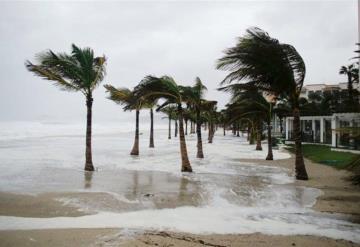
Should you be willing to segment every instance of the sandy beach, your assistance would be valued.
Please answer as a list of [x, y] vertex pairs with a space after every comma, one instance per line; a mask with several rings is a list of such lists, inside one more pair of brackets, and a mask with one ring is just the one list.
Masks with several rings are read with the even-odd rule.
[[247, 0], [225, 1], [178, 0], [144, 1], [0, 1], [1, 70], [0, 77], [0, 247], [272, 247], [360, 247], [360, 0], [310, 1], [292, 0], [251, 1]]
[[[279, 235], [267, 235], [259, 233], [247, 234], [217, 234], [203, 235], [164, 231], [144, 231], [134, 230], [129, 232], [122, 229], [46, 229], [44, 230], [10, 230], [0, 231], [0, 246], [185, 246], [281, 246], [317, 246], [321, 247], [334, 246], [360, 246], [360, 245], [350, 241], [333, 239], [325, 237], [302, 235], [287, 236]], [[296, 181], [295, 183], [301, 186], [307, 186], [320, 189], [323, 193], [317, 200], [313, 208], [317, 211], [329, 213], [333, 217], [345, 216], [349, 221], [359, 222], [360, 203], [360, 193], [358, 188], [350, 184], [346, 179], [348, 172], [339, 170], [306, 160], [307, 169], [311, 176], [309, 181]], [[60, 196], [51, 193], [34, 196], [27, 196], [8, 193], [0, 193], [0, 209], [1, 215], [7, 215], [27, 217], [37, 217], [80, 216], [86, 214], [73, 207], [53, 199]], [[292, 158], [275, 161], [256, 160], [257, 164], [283, 167], [288, 169], [289, 174], [292, 174], [293, 156]], [[242, 162], [249, 162], [249, 159], [243, 159]], [[93, 199], [100, 195], [93, 194]]]
[[[8, 140], [2, 144], [0, 151], [0, 168], [3, 172], [0, 176], [0, 246], [196, 246], [359, 246], [359, 233], [360, 191], [345, 179], [349, 173], [305, 160], [310, 181], [295, 181], [293, 171], [294, 157], [285, 150], [274, 150], [275, 161], [265, 161], [267, 143], [263, 143], [264, 151], [254, 151], [255, 147], [248, 144], [245, 138], [217, 135], [213, 144], [204, 143], [205, 159], [201, 160], [191, 157], [194, 174], [182, 174], [179, 170], [178, 139], [166, 140], [166, 131], [160, 130], [155, 133], [158, 138], [155, 150], [146, 147], [147, 134], [142, 135], [141, 155], [135, 158], [128, 155], [133, 132], [122, 132], [108, 127], [99, 129], [107, 131], [94, 136], [97, 171], [93, 173], [82, 172], [82, 163], [78, 162], [79, 152], [78, 147], [82, 147], [82, 137], [72, 134], [49, 135], [43, 131], [26, 138]], [[196, 135], [188, 135], [186, 141], [192, 155], [196, 149]], [[53, 132], [53, 126], [49, 126], [49, 133]], [[68, 125], [69, 132], [75, 127]], [[19, 161], [13, 157], [23, 157]]]

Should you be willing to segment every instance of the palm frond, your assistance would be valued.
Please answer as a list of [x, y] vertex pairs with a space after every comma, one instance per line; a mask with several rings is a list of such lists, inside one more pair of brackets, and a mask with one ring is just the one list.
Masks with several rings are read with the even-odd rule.
[[41, 77], [47, 80], [54, 81], [56, 86], [60, 86], [63, 90], [76, 91], [80, 91], [89, 96], [92, 92], [100, 83], [104, 79], [106, 72], [105, 68], [106, 62], [105, 56], [101, 57], [94, 57], [94, 53], [92, 49], [88, 48], [81, 49], [73, 44], [72, 47], [72, 51], [70, 55], [65, 53], [56, 53], [50, 50], [37, 54], [36, 57], [38, 64], [34, 64], [29, 61], [26, 61], [25, 65], [28, 70]]
[[109, 94], [108, 98], [118, 104], [122, 105], [125, 111], [130, 110], [140, 109], [141, 107], [141, 103], [140, 99], [136, 97], [130, 89], [124, 87], [120, 88], [116, 88], [111, 85], [107, 84], [108, 85], [104, 85], [104, 86]]

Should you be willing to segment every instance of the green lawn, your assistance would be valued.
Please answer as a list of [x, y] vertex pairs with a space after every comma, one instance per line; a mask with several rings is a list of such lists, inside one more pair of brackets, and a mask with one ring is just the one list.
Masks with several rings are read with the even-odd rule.
[[[347, 152], [343, 152], [331, 151], [331, 147], [321, 145], [303, 144], [303, 151], [304, 157], [305, 157], [317, 163], [319, 163], [333, 166], [339, 168], [340, 168], [348, 164], [356, 155], [356, 154], [351, 153]], [[288, 145], [286, 149], [287, 149], [292, 152], [294, 152], [294, 145]]]

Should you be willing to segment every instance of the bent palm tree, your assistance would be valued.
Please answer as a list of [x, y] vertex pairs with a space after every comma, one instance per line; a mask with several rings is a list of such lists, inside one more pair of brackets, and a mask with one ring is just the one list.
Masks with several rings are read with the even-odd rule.
[[166, 100], [162, 105], [158, 107], [158, 110], [165, 106], [169, 104], [176, 104], [177, 106], [179, 125], [180, 146], [180, 150], [182, 162], [181, 171], [184, 172], [193, 172], [189, 161], [188, 156], [185, 138], [183, 122], [183, 112], [182, 103], [186, 101], [186, 96], [184, 92], [187, 88], [176, 84], [175, 80], [168, 76], [164, 76], [160, 78], [152, 76], [146, 76], [135, 88], [135, 93], [137, 97], [142, 97], [147, 100], [151, 102], [162, 98]]
[[190, 88], [187, 93], [188, 103], [193, 110], [195, 111], [196, 117], [196, 122], [197, 144], [197, 158], [204, 158], [202, 143], [201, 128], [202, 123], [201, 118], [201, 114], [202, 108], [204, 105], [204, 101], [203, 97], [204, 93], [207, 89], [202, 82], [198, 76], [195, 80], [195, 82], [194, 86]]
[[109, 94], [108, 98], [116, 103], [125, 106], [123, 107], [124, 111], [130, 110], [135, 110], [136, 112], [136, 118], [135, 137], [133, 147], [130, 153], [130, 155], [139, 155], [139, 119], [140, 109], [141, 109], [143, 105], [143, 101], [139, 98], [134, 95], [133, 91], [127, 88], [116, 88], [110, 85], [104, 85], [104, 86]]
[[73, 44], [71, 54], [61, 53], [57, 53], [57, 54], [50, 50], [41, 53], [37, 55], [38, 64], [34, 64], [27, 60], [25, 63], [26, 68], [38, 76], [51, 81], [62, 90], [83, 93], [86, 99], [87, 113], [86, 138], [85, 165], [85, 171], [94, 171], [92, 159], [92, 147], [91, 143], [92, 129], [92, 110], [93, 98], [92, 94], [94, 89], [99, 85], [104, 78], [106, 73], [105, 66], [106, 60], [105, 56], [95, 57], [92, 48], [86, 48], [82, 49]]
[[224, 56], [218, 60], [217, 68], [230, 71], [221, 84], [237, 81], [243, 81], [240, 85], [244, 88], [251, 86], [272, 94], [281, 99], [286, 99], [291, 103], [294, 120], [295, 144], [296, 157], [295, 160], [296, 179], [307, 180], [308, 177], [304, 162], [301, 141], [299, 102], [299, 97], [303, 84], [306, 70], [304, 61], [294, 47], [288, 44], [281, 43], [277, 40], [271, 37], [265, 32], [258, 28], [247, 29], [247, 34], [239, 39], [235, 47], [227, 49]]

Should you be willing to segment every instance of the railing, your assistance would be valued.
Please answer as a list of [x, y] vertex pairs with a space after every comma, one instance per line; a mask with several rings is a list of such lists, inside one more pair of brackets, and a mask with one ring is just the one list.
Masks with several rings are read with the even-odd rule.
[[352, 150], [360, 150], [360, 138], [354, 138], [352, 137], [348, 134], [336, 134], [336, 140], [335, 147]]
[[[315, 143], [321, 143], [320, 134], [316, 134], [314, 137], [313, 131], [309, 132], [301, 132], [301, 140], [302, 142]], [[288, 140], [293, 141], [294, 141], [294, 133], [293, 131], [289, 131], [288, 134]]]
[[[349, 135], [342, 135], [336, 134], [336, 136], [335, 141], [336, 139], [335, 147], [344, 149], [355, 150], [360, 150], [360, 138], [354, 138]], [[301, 140], [302, 142], [311, 143], [321, 143], [319, 135], [314, 137], [311, 133], [302, 132], [301, 135]], [[323, 140], [322, 144], [332, 144], [332, 136], [328, 133], [323, 133]], [[289, 130], [288, 135], [288, 139], [286, 140], [293, 141], [294, 141], [294, 132]]]

